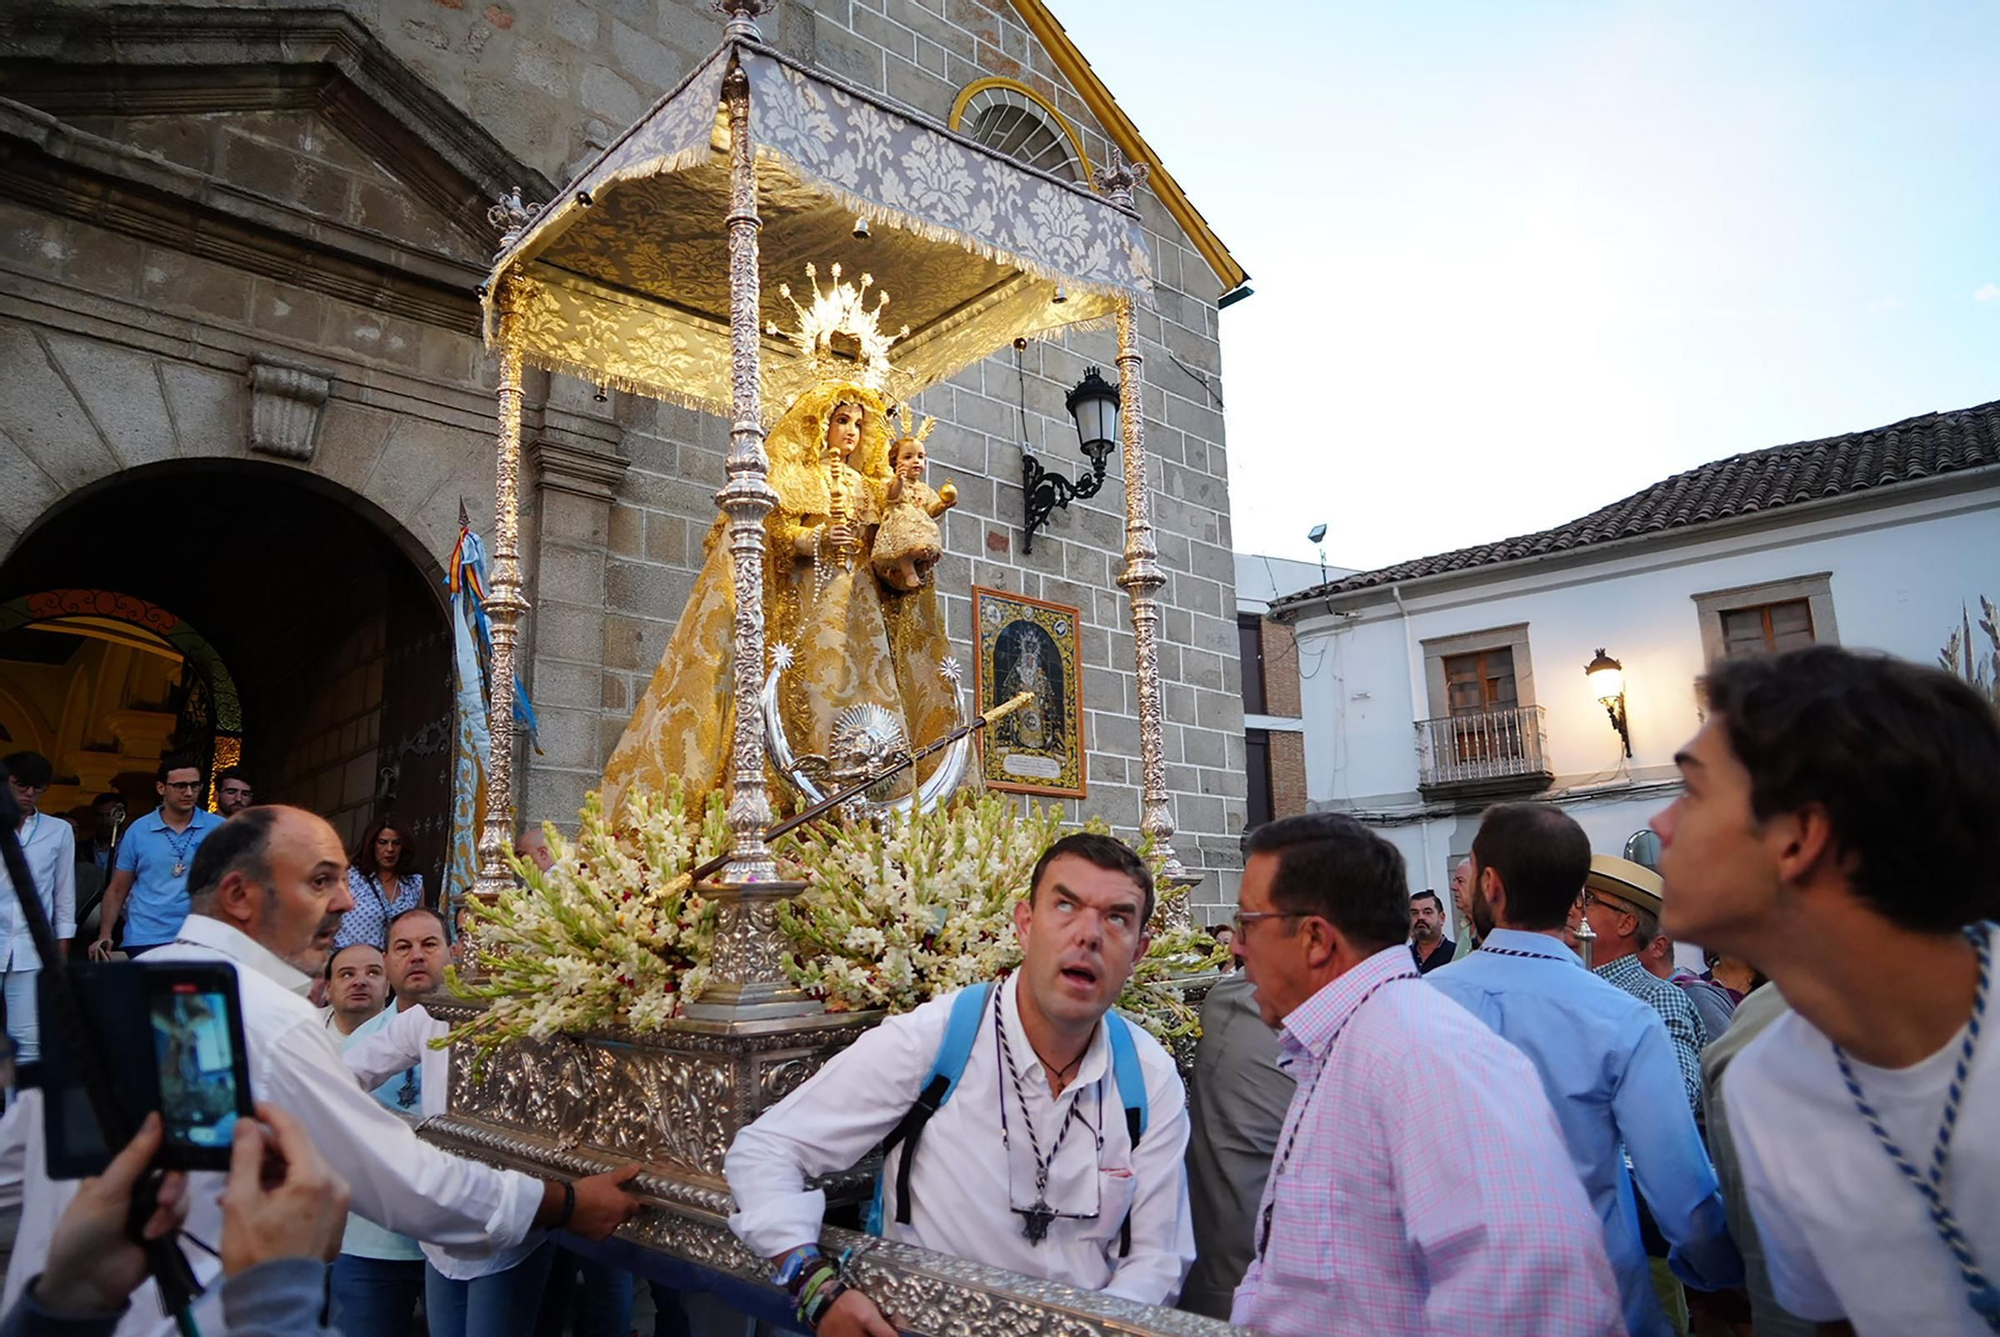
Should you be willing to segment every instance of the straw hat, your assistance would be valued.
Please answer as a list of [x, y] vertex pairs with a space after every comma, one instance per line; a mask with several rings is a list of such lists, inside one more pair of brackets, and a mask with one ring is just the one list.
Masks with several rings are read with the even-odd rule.
[[1636, 862], [1611, 856], [1593, 854], [1586, 880], [1586, 888], [1618, 899], [1657, 916], [1661, 911], [1663, 882], [1659, 874]]

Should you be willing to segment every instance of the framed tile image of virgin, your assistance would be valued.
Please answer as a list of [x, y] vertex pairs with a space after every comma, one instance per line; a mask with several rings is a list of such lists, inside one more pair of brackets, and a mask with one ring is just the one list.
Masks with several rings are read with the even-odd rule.
[[1080, 620], [1078, 609], [1005, 591], [975, 587], [972, 591], [977, 647], [976, 698], [981, 712], [1026, 691], [1032, 697], [1027, 704], [981, 731], [981, 775], [988, 788], [1009, 792], [1079, 798], [1086, 796], [1086, 745], [1081, 695]]

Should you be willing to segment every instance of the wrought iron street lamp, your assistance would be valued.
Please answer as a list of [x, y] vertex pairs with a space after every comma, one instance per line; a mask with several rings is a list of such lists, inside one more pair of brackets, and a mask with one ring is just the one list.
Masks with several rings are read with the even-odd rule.
[[1594, 658], [1586, 667], [1587, 680], [1593, 694], [1606, 709], [1612, 725], [1623, 741], [1625, 757], [1629, 758], [1633, 755], [1630, 740], [1621, 662], [1607, 655], [1605, 650], [1599, 647]]
[[1047, 471], [1023, 443], [1023, 483], [1026, 515], [1023, 554], [1032, 552], [1032, 534], [1047, 523], [1056, 507], [1066, 508], [1071, 500], [1093, 497], [1103, 486], [1109, 454], [1116, 450], [1119, 439], [1120, 388], [1104, 380], [1098, 367], [1089, 367], [1083, 380], [1068, 393], [1064, 404], [1076, 423], [1082, 452], [1091, 462], [1091, 473], [1074, 481]]

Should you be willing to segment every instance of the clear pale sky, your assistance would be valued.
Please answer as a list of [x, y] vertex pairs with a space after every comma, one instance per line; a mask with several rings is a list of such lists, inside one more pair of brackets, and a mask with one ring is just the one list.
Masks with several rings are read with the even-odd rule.
[[1686, 0], [1676, 3], [1196, 3], [1192, 0], [1056, 0], [1056, 12], [1164, 162], [1252, 276], [1255, 295], [1222, 313], [1224, 391], [1237, 546], [1311, 559], [1306, 530], [1324, 520], [1329, 563], [1368, 567], [1560, 524], [1688, 467], [1740, 451], [1856, 430], [2000, 397], [2000, 7], [1984, 3]]

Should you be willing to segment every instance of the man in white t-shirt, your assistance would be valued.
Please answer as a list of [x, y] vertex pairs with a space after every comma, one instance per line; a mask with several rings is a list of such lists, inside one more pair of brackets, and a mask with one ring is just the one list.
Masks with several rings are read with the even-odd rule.
[[1722, 1091], [1728, 1125], [1778, 1301], [1789, 1313], [1824, 1324], [1844, 1323], [1863, 1337], [1987, 1337], [2000, 1332], [2000, 1060], [1978, 1022], [1987, 1007], [2000, 897], [1990, 843], [2000, 824], [2000, 719], [1964, 681], [1916, 664], [1819, 646], [1780, 655], [1722, 662], [1703, 681], [1708, 721], [1677, 758], [1687, 789], [1652, 825], [1661, 839], [1665, 929], [1677, 937], [1751, 962], [1774, 982], [1795, 1010], [1773, 1023], [1732, 1062]]

